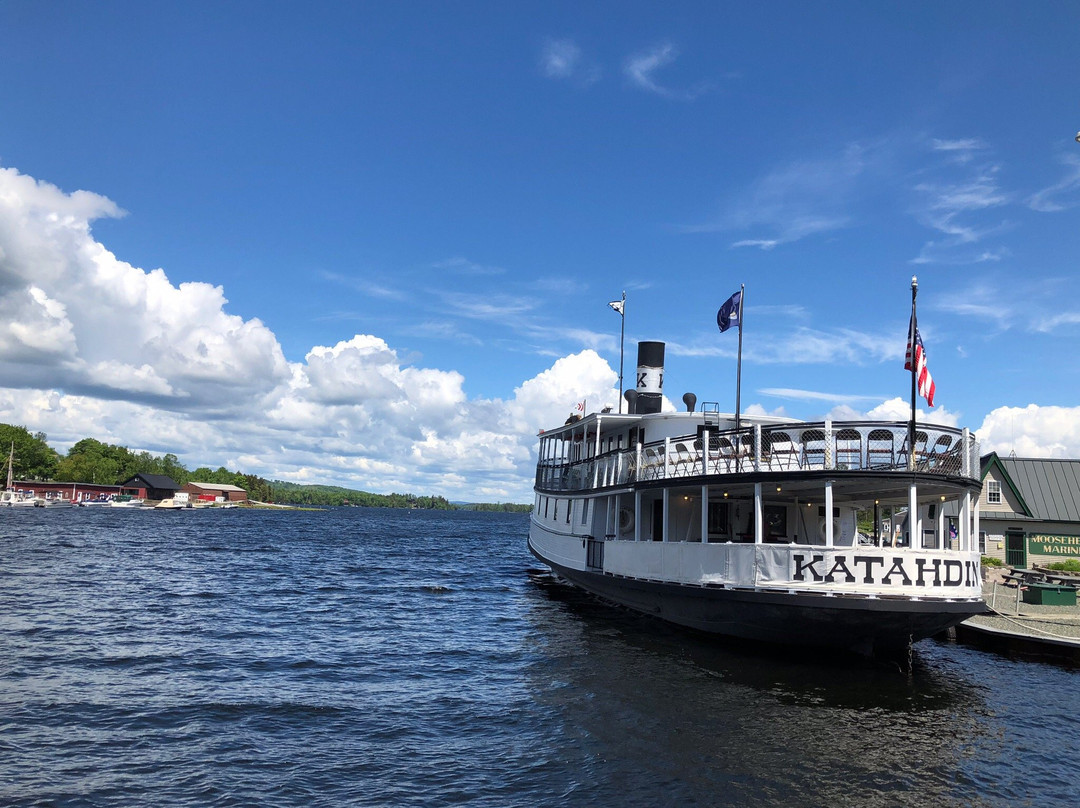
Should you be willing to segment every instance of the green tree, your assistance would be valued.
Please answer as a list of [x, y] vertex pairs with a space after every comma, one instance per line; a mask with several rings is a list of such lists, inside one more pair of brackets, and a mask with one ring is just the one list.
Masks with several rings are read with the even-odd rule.
[[[47, 444], [45, 434], [41, 432], [31, 434], [26, 427], [0, 424], [0, 452], [6, 456], [10, 456], [13, 448], [13, 476], [17, 479], [46, 481], [54, 479], [59, 461], [59, 454]], [[6, 462], [2, 474], [6, 482]]]

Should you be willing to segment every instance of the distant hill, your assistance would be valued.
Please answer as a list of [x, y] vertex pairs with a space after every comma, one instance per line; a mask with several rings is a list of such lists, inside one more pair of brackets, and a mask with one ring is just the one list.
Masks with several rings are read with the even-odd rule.
[[419, 496], [411, 494], [376, 494], [329, 485], [308, 485], [275, 480], [270, 483], [271, 498], [273, 502], [300, 505], [342, 506], [347, 505], [415, 509], [501, 511], [528, 512], [532, 505], [468, 503], [452, 503], [440, 496]]

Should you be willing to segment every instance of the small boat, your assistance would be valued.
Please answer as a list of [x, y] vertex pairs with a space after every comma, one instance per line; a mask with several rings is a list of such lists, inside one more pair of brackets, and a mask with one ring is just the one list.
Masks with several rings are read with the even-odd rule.
[[58, 496], [56, 497], [46, 497], [44, 500], [44, 507], [50, 508], [67, 507], [71, 508], [74, 504], [72, 500]]
[[180, 510], [185, 509], [186, 505], [172, 498], [169, 498], [162, 500], [152, 507], [156, 510]]
[[36, 496], [31, 492], [14, 489], [13, 459], [14, 455], [14, 441], [12, 441], [9, 456], [9, 461], [7, 474], [6, 489], [0, 493], [0, 507], [44, 507], [45, 503], [44, 499]]
[[111, 505], [111, 497], [103, 495], [93, 499], [83, 500], [78, 503], [80, 507], [106, 507]]
[[29, 492], [14, 490], [8, 490], [0, 492], [0, 507], [45, 507], [45, 500]]
[[664, 343], [639, 344], [638, 389], [627, 396], [630, 414], [594, 413], [541, 433], [528, 541], [529, 550], [561, 578], [604, 599], [681, 626], [741, 640], [903, 659], [914, 642], [938, 634], [987, 609], [982, 597], [976, 506], [981, 486], [978, 442], [969, 430], [914, 422], [798, 422], [775, 417], [725, 415], [712, 403], [695, 412], [696, 396], [684, 395], [687, 412], [661, 412]]
[[114, 495], [108, 504], [110, 507], [119, 508], [143, 508], [145, 505], [145, 500], [128, 495]]

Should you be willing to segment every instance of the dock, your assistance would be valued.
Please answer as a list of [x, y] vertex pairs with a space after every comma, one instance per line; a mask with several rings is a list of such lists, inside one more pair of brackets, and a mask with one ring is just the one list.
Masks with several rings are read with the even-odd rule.
[[[1039, 658], [1080, 665], [1080, 605], [1076, 605], [1075, 591], [1069, 592], [1069, 586], [1040, 583], [1037, 576], [1027, 576], [1006, 570], [990, 569], [983, 587], [983, 593], [989, 610], [987, 614], [971, 617], [956, 627], [955, 634], [957, 641], [1016, 656]], [[1054, 603], [1055, 597], [1023, 597], [1030, 591], [1029, 586], [1072, 596], [1060, 598], [1064, 603]]]

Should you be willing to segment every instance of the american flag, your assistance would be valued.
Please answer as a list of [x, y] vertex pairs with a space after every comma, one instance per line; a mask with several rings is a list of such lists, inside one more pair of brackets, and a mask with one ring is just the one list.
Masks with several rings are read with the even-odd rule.
[[934, 407], [935, 385], [927, 366], [926, 353], [913, 315], [910, 322], [905, 361], [905, 369], [911, 371], [913, 367], [917, 385], [918, 393], [926, 399], [929, 407]]

